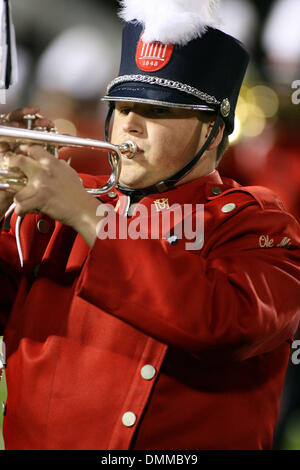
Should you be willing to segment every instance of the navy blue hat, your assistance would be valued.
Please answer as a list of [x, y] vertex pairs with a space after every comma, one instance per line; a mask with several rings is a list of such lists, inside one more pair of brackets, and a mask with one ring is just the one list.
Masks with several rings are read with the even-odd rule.
[[108, 86], [106, 95], [102, 99], [106, 101], [128, 101], [208, 111], [220, 112], [229, 133], [233, 132], [235, 109], [239, 93], [249, 61], [249, 55], [242, 43], [231, 36], [217, 29], [209, 27], [203, 35], [190, 41], [185, 45], [164, 44], [160, 42], [144, 43], [142, 38], [143, 32], [143, 27], [140, 23], [128, 22], [123, 29], [122, 52], [119, 74]]

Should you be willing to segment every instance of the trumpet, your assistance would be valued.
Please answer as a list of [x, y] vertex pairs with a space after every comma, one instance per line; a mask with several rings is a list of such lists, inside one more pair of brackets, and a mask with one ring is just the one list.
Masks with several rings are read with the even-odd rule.
[[[99, 140], [63, 135], [52, 132], [46, 132], [43, 130], [33, 130], [29, 128], [25, 129], [9, 127], [0, 125], [0, 142], [29, 143], [41, 144], [49, 146], [56, 149], [60, 147], [86, 147], [107, 150], [110, 156], [110, 163], [112, 168], [112, 172], [108, 180], [105, 185], [99, 188], [85, 188], [87, 192], [95, 196], [98, 196], [108, 192], [117, 184], [119, 178], [121, 167], [121, 159], [122, 155], [128, 158], [132, 158], [137, 151], [135, 143], [129, 140], [122, 144], [118, 145], [114, 145], [110, 143]], [[0, 170], [0, 190], [11, 190], [12, 186], [25, 186], [27, 183], [27, 178], [20, 170], [4, 168]]]

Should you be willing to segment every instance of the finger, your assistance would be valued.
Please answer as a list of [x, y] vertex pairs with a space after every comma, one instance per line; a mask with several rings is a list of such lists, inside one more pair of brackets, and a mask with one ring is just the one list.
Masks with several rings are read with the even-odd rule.
[[25, 201], [30, 199], [36, 196], [37, 192], [37, 188], [35, 187], [31, 184], [27, 184], [26, 186], [19, 190], [17, 194], [15, 196], [15, 202], [21, 204]]
[[39, 107], [35, 106], [31, 107], [28, 107], [20, 108], [9, 113], [8, 114], [7, 119], [10, 121], [22, 121], [25, 115], [28, 114], [35, 114], [39, 112]]
[[12, 196], [13, 197], [21, 190], [24, 188], [24, 184], [18, 184], [17, 182], [11, 183], [13, 182], [9, 182], [9, 188], [6, 189], [6, 191], [10, 193]]
[[48, 162], [52, 160], [56, 160], [57, 159], [42, 146], [37, 144], [31, 144], [27, 145], [25, 144], [21, 144], [19, 148], [20, 148], [21, 153], [28, 155], [32, 159], [40, 162], [41, 163], [47, 164]]
[[15, 211], [16, 215], [23, 217], [24, 216], [28, 213], [33, 212], [38, 209], [39, 209], [38, 204], [39, 206], [38, 200], [36, 196], [34, 196], [25, 200], [19, 203], [16, 199], [17, 195], [15, 195], [14, 199], [15, 205], [16, 203]]
[[[10, 151], [10, 146], [9, 144], [5, 142], [1, 142], [0, 145], [0, 153], [3, 154], [7, 152], [9, 149]], [[2, 154], [1, 156], [3, 156]]]
[[12, 152], [11, 153], [17, 154], [21, 154], [27, 156], [28, 156], [27, 152], [21, 151], [23, 150], [19, 147], [22, 147], [18, 144], [15, 144], [15, 147], [14, 147]]
[[9, 168], [9, 169], [13, 169], [17, 168], [29, 178], [37, 172], [40, 168], [39, 164], [35, 161], [27, 156], [17, 153], [19, 154], [14, 154], [10, 155], [8, 160]]
[[46, 118], [39, 118], [35, 120], [34, 124], [34, 128], [36, 127], [40, 127], [45, 129], [45, 130], [49, 131], [54, 128], [55, 128], [55, 124], [50, 120]]
[[4, 121], [0, 122], [1, 127], [2, 126], [9, 127], [14, 127], [18, 128], [21, 127], [20, 123], [15, 121], [13, 122], [5, 121]]

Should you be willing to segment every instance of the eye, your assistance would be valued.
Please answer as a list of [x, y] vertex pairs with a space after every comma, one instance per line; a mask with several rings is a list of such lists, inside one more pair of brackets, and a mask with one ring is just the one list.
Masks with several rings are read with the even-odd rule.
[[122, 114], [127, 115], [130, 113], [131, 109], [130, 107], [121, 107], [123, 108], [118, 108], [118, 112]]
[[149, 116], [158, 117], [162, 117], [166, 115], [169, 115], [171, 111], [170, 112], [170, 108], [158, 106], [159, 107], [154, 107], [154, 106], [150, 108], [148, 114]]
[[167, 113], [169, 112], [169, 108], [163, 107], [154, 107], [153, 110], [154, 113], [159, 114]]

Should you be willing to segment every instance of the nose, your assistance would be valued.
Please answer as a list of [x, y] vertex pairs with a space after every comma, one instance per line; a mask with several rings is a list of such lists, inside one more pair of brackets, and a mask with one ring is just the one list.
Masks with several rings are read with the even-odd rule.
[[133, 110], [130, 110], [126, 116], [123, 123], [123, 129], [126, 133], [130, 134], [141, 135], [143, 134], [145, 130], [143, 118], [142, 116]]

